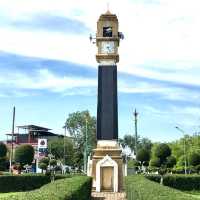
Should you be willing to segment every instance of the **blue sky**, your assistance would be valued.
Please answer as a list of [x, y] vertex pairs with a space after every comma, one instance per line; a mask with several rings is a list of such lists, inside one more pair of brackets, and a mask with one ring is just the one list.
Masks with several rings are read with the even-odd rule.
[[62, 127], [68, 114], [75, 111], [88, 109], [92, 115], [96, 116], [97, 88], [97, 64], [95, 60], [96, 47], [90, 43], [88, 37], [90, 33], [95, 34], [97, 21], [100, 14], [105, 12], [108, 1], [111, 12], [116, 13], [119, 19], [120, 29], [125, 35], [125, 39], [120, 44], [120, 60], [118, 67], [119, 134], [121, 138], [125, 134], [133, 134], [134, 130], [133, 121], [133, 110], [137, 108], [139, 115], [139, 134], [144, 137], [148, 137], [154, 141], [169, 141], [174, 140], [182, 136], [174, 127], [178, 125], [189, 134], [199, 130], [200, 122], [200, 78], [200, 59], [199, 20], [200, 16], [198, 8], [200, 4], [195, 0], [188, 1], [184, 0], [169, 1], [165, 0], [126, 0], [122, 1], [114, 0], [106, 1], [102, 0], [68, 1], [60, 0], [56, 1], [46, 0], [39, 2], [32, 0], [1, 0], [0, 5], [0, 139], [5, 139], [5, 133], [11, 132], [12, 109], [16, 105], [16, 125], [33, 124], [49, 127], [59, 134], [63, 133]]

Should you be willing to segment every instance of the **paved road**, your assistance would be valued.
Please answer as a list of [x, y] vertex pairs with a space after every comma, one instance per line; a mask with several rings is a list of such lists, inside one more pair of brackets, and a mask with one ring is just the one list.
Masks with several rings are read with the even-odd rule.
[[96, 192], [92, 192], [92, 200], [126, 200], [126, 196], [125, 193], [119, 193], [103, 192], [98, 193]]

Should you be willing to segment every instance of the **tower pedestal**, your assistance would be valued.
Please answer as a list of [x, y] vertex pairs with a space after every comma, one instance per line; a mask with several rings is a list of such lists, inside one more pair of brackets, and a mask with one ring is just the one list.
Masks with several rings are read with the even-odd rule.
[[121, 150], [117, 142], [113, 140], [99, 140], [97, 144], [97, 148], [93, 150], [94, 154], [92, 158], [92, 164], [91, 175], [93, 178], [93, 187], [97, 192], [104, 191], [118, 192], [122, 190], [123, 184], [123, 163], [121, 154]]

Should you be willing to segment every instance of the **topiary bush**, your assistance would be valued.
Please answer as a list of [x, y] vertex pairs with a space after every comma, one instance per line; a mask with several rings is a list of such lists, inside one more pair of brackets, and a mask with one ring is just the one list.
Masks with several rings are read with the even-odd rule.
[[190, 165], [195, 166], [199, 165], [200, 163], [200, 154], [196, 152], [192, 152], [189, 157], [189, 161]]
[[22, 166], [26, 165], [27, 163], [28, 165], [32, 164], [32, 163], [34, 156], [34, 149], [31, 145], [25, 144], [23, 144], [16, 148], [15, 153], [15, 161], [21, 165]]
[[76, 177], [61, 179], [63, 180], [58, 180], [56, 181], [43, 186], [39, 189], [29, 192], [14, 194], [8, 198], [5, 198], [5, 200], [9, 199], [16, 200], [36, 200], [34, 199], [41, 200], [89, 200], [91, 199], [91, 195], [92, 181], [91, 177], [81, 176], [74, 176]]

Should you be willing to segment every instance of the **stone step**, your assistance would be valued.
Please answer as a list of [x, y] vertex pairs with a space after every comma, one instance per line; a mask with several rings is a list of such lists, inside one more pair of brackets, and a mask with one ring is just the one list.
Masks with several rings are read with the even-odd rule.
[[92, 200], [126, 200], [126, 196], [125, 192], [118, 193], [108, 192], [92, 192]]

